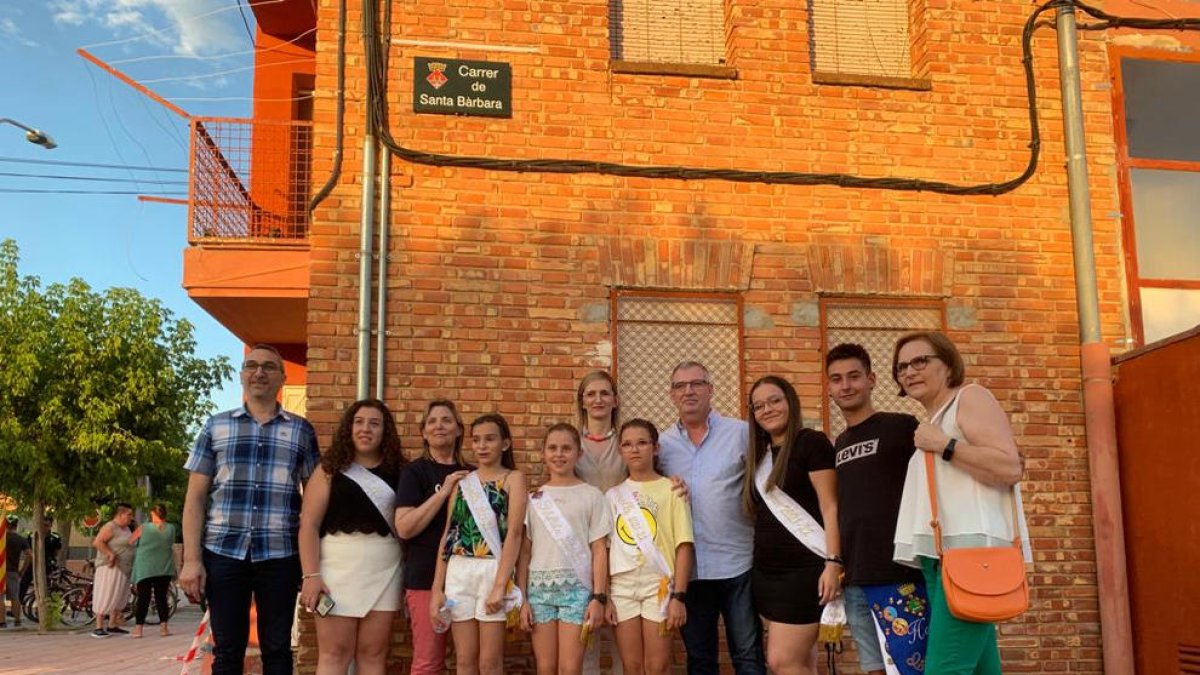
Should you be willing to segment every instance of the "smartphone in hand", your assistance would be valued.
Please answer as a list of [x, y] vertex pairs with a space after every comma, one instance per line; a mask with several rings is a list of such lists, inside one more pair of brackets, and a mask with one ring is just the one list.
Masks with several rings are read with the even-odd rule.
[[324, 617], [328, 615], [330, 611], [334, 608], [335, 604], [334, 600], [326, 593], [322, 592], [318, 597], [315, 609], [316, 612], [319, 616]]

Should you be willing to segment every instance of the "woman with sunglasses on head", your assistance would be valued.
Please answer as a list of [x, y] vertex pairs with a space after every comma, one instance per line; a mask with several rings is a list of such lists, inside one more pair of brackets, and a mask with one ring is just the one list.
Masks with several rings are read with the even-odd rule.
[[951, 615], [942, 586], [940, 560], [931, 523], [933, 519], [927, 472], [927, 455], [933, 454], [942, 549], [1013, 546], [1014, 537], [1020, 536], [1026, 563], [1031, 561], [1018, 484], [1023, 472], [1023, 462], [1014, 440], [1007, 415], [990, 392], [976, 383], [964, 384], [965, 368], [960, 352], [946, 336], [938, 332], [918, 332], [898, 339], [893, 356], [893, 377], [901, 389], [901, 394], [919, 402], [930, 416], [913, 434], [917, 450], [909, 463], [895, 535], [895, 562], [923, 569], [930, 603], [930, 620], [925, 672], [947, 675], [997, 675], [1002, 671], [994, 624], [965, 621]]
[[754, 603], [768, 630], [766, 655], [769, 672], [779, 675], [817, 675], [816, 644], [823, 607], [841, 596], [842, 563], [838, 524], [835, 462], [832, 444], [822, 432], [803, 427], [799, 399], [793, 386], [781, 377], [766, 375], [755, 382], [750, 391], [749, 444], [743, 488], [743, 505], [755, 517], [752, 587]]
[[420, 422], [423, 450], [422, 456], [409, 464], [403, 472], [397, 494], [396, 529], [406, 543], [405, 588], [405, 601], [412, 629], [413, 651], [411, 675], [438, 675], [445, 672], [447, 633], [436, 631], [429, 612], [432, 586], [446, 520], [446, 503], [459, 481], [473, 469], [464, 459], [462, 448], [465, 430], [461, 416], [454, 402], [447, 399], [434, 399], [427, 404]]

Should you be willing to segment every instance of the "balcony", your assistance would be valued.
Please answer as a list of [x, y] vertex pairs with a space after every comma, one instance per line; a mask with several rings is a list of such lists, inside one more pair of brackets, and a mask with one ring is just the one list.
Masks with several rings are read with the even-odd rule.
[[207, 118], [193, 118], [191, 125], [191, 169], [189, 191], [190, 244], [269, 243], [275, 245], [306, 244], [309, 221], [308, 204], [309, 177], [312, 149], [312, 122]]
[[189, 248], [184, 252], [184, 286], [190, 297], [246, 343], [305, 344], [309, 269], [308, 233], [312, 122], [218, 118], [193, 118], [191, 125], [191, 166], [189, 186], [188, 233]]

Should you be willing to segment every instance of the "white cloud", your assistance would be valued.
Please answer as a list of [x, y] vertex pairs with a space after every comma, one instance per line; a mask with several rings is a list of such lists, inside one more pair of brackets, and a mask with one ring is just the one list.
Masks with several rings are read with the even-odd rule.
[[10, 18], [4, 17], [0, 19], [0, 35], [9, 41], [13, 41], [25, 47], [38, 47], [38, 43], [24, 36], [19, 26]]
[[49, 6], [54, 21], [60, 24], [73, 25], [94, 24], [108, 29], [115, 40], [126, 40], [163, 46], [177, 54], [186, 55], [210, 54], [246, 46], [244, 31], [237, 23], [237, 2], [228, 0], [51, 0]]

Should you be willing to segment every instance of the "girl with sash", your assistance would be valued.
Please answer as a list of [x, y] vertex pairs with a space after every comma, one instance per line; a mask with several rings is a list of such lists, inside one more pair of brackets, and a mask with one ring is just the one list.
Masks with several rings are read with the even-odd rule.
[[560, 423], [549, 428], [543, 444], [543, 463], [550, 476], [540, 489], [530, 494], [525, 537], [517, 570], [518, 583], [528, 600], [521, 610], [521, 628], [533, 632], [533, 646], [538, 675], [580, 675], [592, 630], [604, 624], [607, 601], [608, 567], [607, 538], [611, 529], [608, 506], [603, 494], [575, 474], [581, 452], [579, 432], [570, 424]]
[[693, 566], [693, 533], [690, 509], [687, 502], [674, 488], [671, 481], [655, 471], [655, 458], [659, 449], [657, 428], [644, 419], [635, 419], [622, 424], [619, 435], [620, 451], [630, 477], [607, 492], [614, 522], [609, 545], [610, 603], [607, 610], [608, 620], [616, 626], [616, 639], [625, 675], [667, 675], [671, 663], [672, 631], [685, 624], [687, 617], [684, 601]]
[[802, 427], [800, 403], [793, 386], [781, 378], [769, 374], [755, 382], [750, 391], [749, 445], [743, 496], [744, 505], [755, 517], [752, 589], [755, 605], [767, 628], [767, 668], [776, 675], [816, 675], [817, 669], [816, 644], [824, 606], [840, 598], [842, 565], [838, 527], [835, 463], [832, 445], [823, 433]]
[[396, 528], [405, 545], [404, 586], [405, 602], [411, 624], [413, 652], [410, 675], [440, 675], [445, 672], [447, 634], [435, 630], [429, 614], [432, 586], [445, 528], [448, 500], [454, 486], [474, 468], [466, 464], [462, 451], [465, 428], [455, 403], [446, 399], [434, 399], [427, 404], [420, 423], [424, 451], [421, 457], [409, 463], [401, 475], [397, 496]]
[[314, 612], [323, 594], [334, 602], [331, 611], [315, 618], [318, 646], [317, 675], [345, 675], [352, 660], [358, 675], [383, 675], [385, 669], [393, 618], [399, 607], [402, 581], [401, 544], [393, 529], [395, 513], [395, 487], [405, 462], [393, 416], [381, 401], [371, 399], [356, 401], [343, 413], [331, 445], [304, 489], [300, 520], [299, 543], [303, 582], [300, 595], [302, 606]]
[[511, 433], [507, 422], [500, 414], [487, 414], [475, 419], [470, 428], [473, 451], [479, 468], [458, 482], [450, 497], [442, 553], [437, 563], [428, 612], [435, 626], [444, 622], [440, 615], [448, 614], [455, 647], [457, 669], [460, 675], [500, 675], [503, 671], [503, 651], [507, 614], [516, 612], [522, 603], [522, 597], [512, 580], [522, 540], [527, 498], [525, 476], [515, 468]]

